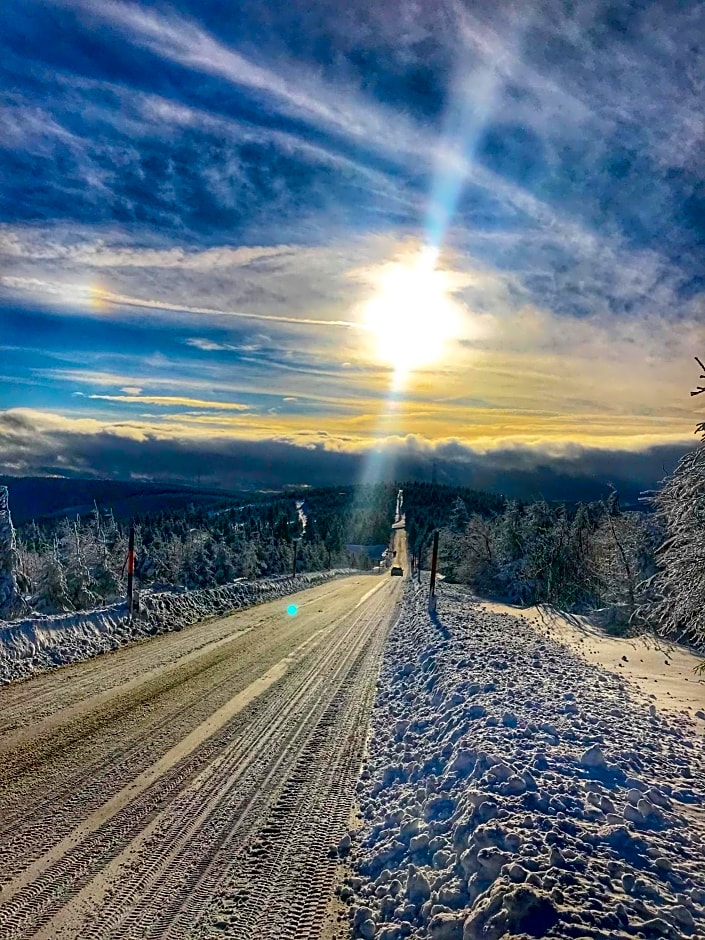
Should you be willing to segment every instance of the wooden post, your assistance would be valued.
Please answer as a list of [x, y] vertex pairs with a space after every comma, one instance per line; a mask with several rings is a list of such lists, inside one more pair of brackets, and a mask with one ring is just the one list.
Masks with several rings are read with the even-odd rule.
[[135, 555], [135, 530], [134, 523], [131, 523], [129, 533], [128, 551], [127, 582], [128, 614], [130, 619], [132, 619], [133, 609], [134, 579]]
[[295, 577], [296, 573], [297, 554], [298, 544], [298, 539], [294, 539], [294, 546], [293, 569], [293, 577]]
[[430, 580], [430, 588], [429, 597], [435, 597], [435, 587], [437, 567], [437, 562], [439, 538], [439, 533], [437, 529], [434, 533], [431, 571]]

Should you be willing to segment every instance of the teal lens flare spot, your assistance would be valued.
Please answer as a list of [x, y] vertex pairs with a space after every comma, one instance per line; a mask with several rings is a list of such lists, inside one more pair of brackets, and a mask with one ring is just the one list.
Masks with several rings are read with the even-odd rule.
[[287, 608], [287, 614], [292, 617], [296, 615], [298, 611], [298, 607], [294, 604], [290, 604]]

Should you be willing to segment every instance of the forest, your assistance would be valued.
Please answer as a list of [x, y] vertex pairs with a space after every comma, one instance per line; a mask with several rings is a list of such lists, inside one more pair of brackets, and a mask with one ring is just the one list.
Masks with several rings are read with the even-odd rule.
[[[479, 595], [522, 605], [549, 604], [566, 611], [581, 612], [600, 610], [606, 625], [620, 631], [632, 622], [638, 606], [644, 598], [644, 583], [656, 572], [656, 551], [663, 538], [663, 526], [654, 512], [620, 511], [618, 493], [614, 492], [606, 499], [570, 508], [541, 500], [525, 504], [509, 500], [501, 512], [493, 513], [470, 512], [464, 500], [458, 497], [453, 503], [446, 523], [439, 532], [439, 569], [447, 580], [467, 584]], [[430, 540], [426, 538], [420, 545], [422, 561], [427, 565]]]
[[[350, 552], [348, 545], [388, 544], [397, 488], [392, 484], [293, 490], [275, 494], [256, 494], [239, 507], [227, 502], [172, 507], [133, 516], [136, 535], [136, 575], [140, 588], [156, 584], [179, 585], [189, 589], [227, 583], [237, 579], [291, 574], [296, 551], [296, 572], [352, 567], [367, 570], [374, 564], [366, 552]], [[104, 604], [125, 593], [129, 521], [116, 516], [110, 505], [99, 505], [96, 501], [91, 512], [64, 518], [46, 518], [19, 526], [16, 535], [16, 576], [19, 589], [31, 609], [47, 613], [81, 610]]]

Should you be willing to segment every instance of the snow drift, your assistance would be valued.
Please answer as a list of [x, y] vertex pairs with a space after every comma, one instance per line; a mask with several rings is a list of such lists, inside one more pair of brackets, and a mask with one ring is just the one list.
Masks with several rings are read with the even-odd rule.
[[140, 594], [140, 612], [129, 622], [126, 600], [90, 611], [48, 616], [36, 615], [12, 622], [0, 622], [0, 684], [4, 684], [53, 667], [83, 660], [150, 635], [181, 629], [207, 617], [221, 615], [291, 594], [327, 580], [358, 572], [345, 569], [250, 581], [241, 581], [211, 588], [186, 591], [176, 588]]

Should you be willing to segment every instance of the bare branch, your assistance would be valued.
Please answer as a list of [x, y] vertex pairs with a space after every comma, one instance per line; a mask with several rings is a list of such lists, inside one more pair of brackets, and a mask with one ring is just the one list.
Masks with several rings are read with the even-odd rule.
[[[691, 396], [695, 396], [705, 392], [705, 386], [698, 386], [696, 390], [690, 392]], [[701, 368], [705, 371], [705, 366], [701, 360], [696, 355], [695, 360]], [[701, 374], [698, 378], [705, 379], [705, 374]]]

